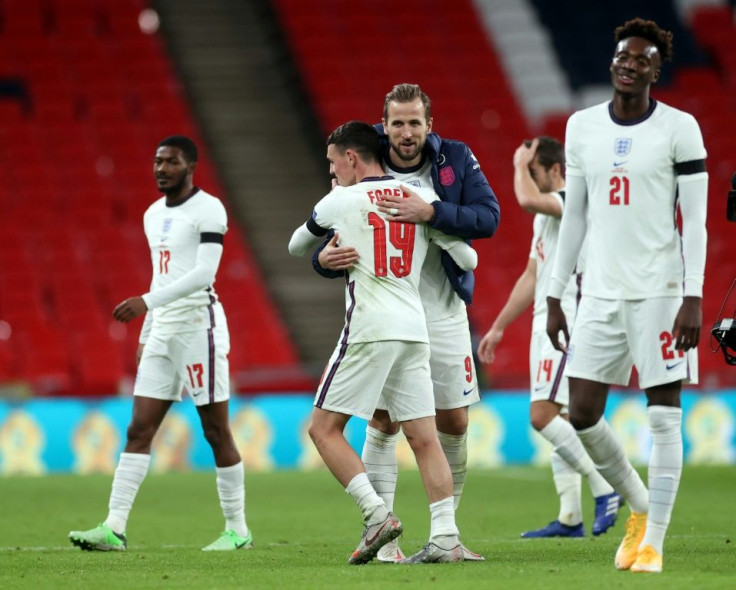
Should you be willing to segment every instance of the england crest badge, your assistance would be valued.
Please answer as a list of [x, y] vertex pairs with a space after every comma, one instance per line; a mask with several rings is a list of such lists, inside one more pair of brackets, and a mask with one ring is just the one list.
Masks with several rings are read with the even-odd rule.
[[614, 151], [616, 156], [620, 157], [628, 155], [630, 153], [632, 144], [632, 138], [626, 137], [615, 138], [614, 147]]

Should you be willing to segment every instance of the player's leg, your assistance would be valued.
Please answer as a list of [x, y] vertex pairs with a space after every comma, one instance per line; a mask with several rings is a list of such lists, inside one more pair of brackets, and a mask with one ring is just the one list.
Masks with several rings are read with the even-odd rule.
[[683, 460], [683, 446], [681, 426], [682, 412], [680, 405], [680, 394], [682, 381], [697, 382], [697, 354], [695, 350], [688, 353], [676, 350], [670, 331], [681, 304], [681, 298], [656, 298], [630, 304], [631, 329], [637, 334], [632, 343], [632, 350], [639, 375], [640, 386], [646, 391], [648, 406], [647, 410], [652, 439], [652, 447], [648, 469], [648, 479], [650, 494], [648, 515], [645, 533], [636, 562], [631, 566], [633, 572], [661, 572], [664, 539], [670, 520], [681, 476]]
[[315, 396], [314, 407], [308, 432], [325, 464], [360, 508], [365, 526], [360, 543], [349, 559], [350, 564], [368, 563], [384, 545], [399, 536], [403, 528], [400, 521], [387, 509], [383, 500], [376, 492], [370, 482], [363, 463], [344, 437], [344, 429], [350, 417], [354, 415], [367, 419], [371, 418], [388, 373], [394, 361], [389, 343], [383, 342], [355, 344], [347, 349], [338, 344], [329, 362]]
[[394, 342], [389, 345], [397, 350], [396, 361], [387, 377], [383, 393], [391, 418], [400, 422], [403, 431], [414, 454], [430, 506], [430, 536], [428, 544], [418, 553], [402, 562], [407, 563], [446, 561], [462, 561], [463, 557], [458, 531], [455, 521], [455, 510], [452, 491], [452, 474], [438, 438], [434, 417], [434, 399], [429, 367], [429, 346], [423, 343], [409, 342]]
[[308, 431], [311, 438], [327, 467], [354, 500], [361, 511], [365, 527], [360, 543], [349, 559], [349, 563], [354, 564], [366, 563], [373, 559], [382, 546], [399, 536], [403, 528], [400, 521], [386, 507], [384, 502], [376, 493], [369, 480], [362, 462], [345, 438], [343, 433], [350, 416], [345, 414], [325, 410], [315, 407], [313, 411], [311, 423]]
[[215, 541], [202, 549], [208, 551], [220, 551], [253, 548], [253, 535], [246, 522], [246, 499], [244, 479], [244, 466], [230, 430], [228, 400], [197, 406], [204, 435], [212, 449], [215, 460], [216, 484], [219, 501], [225, 522], [223, 531]]
[[[559, 414], [562, 406], [547, 399], [533, 399], [530, 405], [530, 415], [532, 426], [544, 436], [554, 447], [550, 458], [554, 484], [558, 494], [560, 501], [558, 518], [540, 529], [522, 533], [522, 538], [569, 537], [580, 537], [585, 535], [585, 530], [583, 525], [581, 495], [581, 475], [563, 457], [557, 450], [557, 446], [566, 444], [560, 432], [556, 430], [554, 426], [560, 426], [559, 420], [563, 421]], [[539, 394], [542, 389], [548, 389], [537, 386], [532, 388], [532, 395]], [[568, 424], [573, 436], [582, 450], [582, 445], [577, 438], [572, 427]]]
[[391, 421], [387, 410], [381, 408], [386, 406], [379, 400], [379, 407], [374, 413], [366, 428], [366, 435], [361, 457], [366, 469], [368, 477], [375, 490], [384, 501], [390, 512], [393, 508], [398, 475], [398, 464], [396, 454], [396, 445], [399, 434], [399, 424]]
[[595, 519], [591, 530], [595, 536], [607, 531], [615, 522], [622, 499], [597, 471], [571, 424], [567, 421], [569, 398], [569, 381], [563, 374], [568, 356], [554, 349], [546, 332], [537, 331], [532, 334], [530, 349], [530, 373], [531, 393], [530, 418], [532, 425], [552, 446], [551, 465], [556, 488], [560, 497], [560, 513], [557, 520], [537, 531], [530, 531], [521, 536], [526, 537], [565, 536], [578, 536], [583, 535], [580, 476], [586, 476], [596, 502]]
[[648, 414], [653, 445], [649, 465], [650, 506], [644, 538], [641, 543], [638, 556], [631, 569], [636, 572], [661, 572], [664, 537], [668, 526], [681, 475], [683, 455], [681, 425], [680, 392], [682, 380], [697, 382], [697, 351], [684, 352], [675, 350], [674, 341], [669, 331], [681, 305], [681, 298], [655, 298], [642, 301], [630, 302], [627, 308], [634, 360], [638, 369], [640, 386], [646, 391], [648, 400]]
[[[391, 421], [388, 412], [384, 409], [377, 409], [366, 427], [366, 434], [361, 456], [370, 482], [376, 492], [384, 501], [387, 508], [391, 513], [394, 509], [394, 501], [398, 475], [398, 464], [396, 450], [396, 446], [399, 435], [399, 424]], [[398, 538], [382, 546], [376, 557], [379, 561], [386, 563], [394, 563], [406, 557], [399, 546]], [[383, 402], [379, 400], [379, 408], [386, 407]]]
[[126, 444], [121, 454], [113, 479], [109, 501], [109, 511], [106, 520], [96, 528], [85, 531], [71, 531], [68, 536], [73, 544], [85, 550], [125, 550], [127, 543], [125, 534], [128, 518], [138, 491], [147, 473], [150, 462], [150, 453], [152, 440], [172, 403], [179, 398], [174, 367], [171, 359], [168, 339], [151, 334], [146, 344], [138, 370], [134, 392], [132, 417], [127, 429]]
[[635, 572], [661, 572], [664, 540], [674, 505], [682, 472], [683, 456], [683, 446], [681, 426], [682, 412], [680, 405], [680, 396], [681, 382], [674, 383], [653, 387], [646, 390], [649, 405], [647, 410], [652, 438], [652, 448], [648, 467], [649, 509], [644, 537], [640, 545], [638, 558], [630, 569]]
[[[453, 484], [453, 501], [456, 511], [459, 507], [467, 476], [467, 434], [469, 419], [469, 406], [479, 401], [480, 397], [473, 357], [473, 351], [466, 311], [463, 309], [459, 314], [439, 321], [427, 322], [430, 341], [430, 366], [435, 400], [437, 432], [439, 440], [451, 469]], [[462, 545], [465, 561], [483, 561], [484, 557]]]
[[626, 323], [624, 302], [583, 297], [577, 315], [569, 349], [567, 375], [569, 379], [570, 399], [570, 421], [599, 472], [614, 489], [626, 499], [632, 512], [627, 522], [625, 536], [616, 554], [615, 565], [618, 569], [628, 569], [636, 558], [639, 544], [643, 536], [648, 508], [648, 491], [626, 456], [623, 446], [603, 416], [610, 384], [627, 385], [633, 363], [630, 351], [629, 334]]

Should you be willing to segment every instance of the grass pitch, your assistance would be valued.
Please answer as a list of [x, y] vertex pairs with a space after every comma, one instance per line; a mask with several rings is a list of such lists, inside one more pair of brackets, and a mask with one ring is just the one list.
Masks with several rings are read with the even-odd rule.
[[[663, 575], [616, 572], [612, 560], [623, 533], [624, 509], [616, 526], [603, 537], [578, 539], [520, 540], [519, 532], [542, 526], [557, 516], [557, 501], [548, 468], [512, 468], [470, 472], [457, 520], [466, 546], [487, 556], [484, 563], [407, 566], [372, 564], [351, 567], [346, 563], [362, 532], [358, 509], [327, 472], [281, 472], [246, 475], [248, 523], [254, 533], [255, 549], [228, 553], [206, 553], [199, 550], [218, 536], [223, 523], [217, 499], [214, 473], [149, 474], [142, 487], [128, 525], [129, 550], [124, 553], [83, 552], [68, 543], [68, 530], [91, 528], [104, 519], [111, 480], [109, 476], [0, 477], [2, 516], [0, 527], [0, 588], [217, 588], [380, 589], [477, 588], [529, 589], [612, 588], [723, 589], [736, 587], [736, 553], [733, 542], [736, 531], [736, 468], [732, 467], [685, 467], [666, 547]], [[429, 517], [425, 498], [417, 472], [401, 472], [395, 508], [406, 528], [400, 544], [407, 553], [417, 551], [428, 537]], [[592, 500], [584, 482], [584, 506], [587, 530], [592, 520]]]

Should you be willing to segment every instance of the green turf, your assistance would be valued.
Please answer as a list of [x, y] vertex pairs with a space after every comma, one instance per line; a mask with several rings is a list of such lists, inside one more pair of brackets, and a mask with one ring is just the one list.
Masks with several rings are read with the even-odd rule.
[[[283, 472], [247, 475], [247, 520], [254, 533], [254, 550], [229, 553], [206, 553], [199, 550], [217, 537], [223, 524], [217, 500], [214, 473], [149, 475], [141, 490], [128, 527], [129, 549], [124, 553], [89, 553], [72, 547], [67, 538], [68, 530], [91, 528], [104, 519], [111, 478], [106, 476], [0, 477], [0, 588], [271, 588], [368, 589], [489, 588], [518, 589], [624, 588], [711, 589], [736, 588], [736, 552], [731, 541], [736, 531], [736, 470], [732, 467], [686, 467], [666, 546], [664, 574], [648, 575], [614, 571], [612, 561], [623, 531], [623, 519], [604, 537], [569, 540], [520, 540], [519, 532], [546, 524], [556, 516], [556, 499], [548, 469], [512, 468], [470, 472], [458, 519], [464, 541], [471, 549], [487, 555], [486, 563], [410, 566], [381, 565], [347, 566], [347, 559], [362, 533], [358, 509], [328, 473]], [[401, 546], [408, 552], [417, 550], [428, 537], [428, 510], [417, 472], [401, 473], [396, 508], [406, 527]], [[590, 525], [593, 504], [584, 485], [586, 527]]]

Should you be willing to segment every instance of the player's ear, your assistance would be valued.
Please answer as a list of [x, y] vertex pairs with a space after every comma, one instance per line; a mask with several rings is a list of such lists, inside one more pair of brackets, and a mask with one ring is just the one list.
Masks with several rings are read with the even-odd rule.
[[189, 169], [190, 173], [194, 173], [195, 170], [197, 166], [197, 161], [195, 161], [189, 163]]
[[656, 83], [658, 80], [660, 76], [660, 68], [656, 68], [652, 78], [652, 83]]
[[385, 118], [382, 118], [381, 123], [382, 121], [383, 129], [383, 133], [386, 135], [388, 135], [388, 126], [387, 122]]
[[427, 123], [427, 133], [430, 133], [432, 130], [433, 123], [433, 119], [431, 116], [429, 120]]

